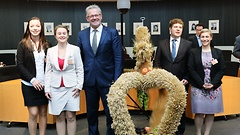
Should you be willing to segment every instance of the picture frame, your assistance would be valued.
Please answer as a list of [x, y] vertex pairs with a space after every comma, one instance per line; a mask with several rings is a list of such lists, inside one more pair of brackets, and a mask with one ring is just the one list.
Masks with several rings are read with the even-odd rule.
[[49, 35], [54, 35], [54, 23], [52, 22], [44, 22], [44, 32], [46, 36]]
[[195, 26], [199, 23], [199, 20], [192, 20], [194, 21], [189, 21], [189, 34], [196, 34]]
[[24, 22], [24, 33], [25, 33], [27, 28], [28, 22]]
[[83, 30], [91, 26], [90, 25], [89, 23], [88, 23], [81, 23], [81, 30]]
[[143, 23], [141, 22], [134, 22], [133, 25], [133, 35], [135, 35], [136, 31], [139, 26], [143, 26]]
[[62, 23], [62, 25], [67, 26], [69, 31], [69, 35], [72, 35], [72, 24], [70, 23]]
[[160, 35], [161, 33], [161, 27], [160, 22], [151, 22], [151, 35]]
[[219, 20], [209, 20], [209, 31], [210, 29], [212, 33], [219, 33]]
[[[121, 23], [116, 23], [116, 28], [118, 32], [119, 35], [121, 35]], [[123, 22], [123, 35], [125, 35], [125, 22]]]

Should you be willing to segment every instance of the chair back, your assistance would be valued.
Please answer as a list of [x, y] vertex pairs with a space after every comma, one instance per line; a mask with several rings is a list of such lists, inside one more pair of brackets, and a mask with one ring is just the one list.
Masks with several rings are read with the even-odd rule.
[[136, 61], [135, 59], [125, 59], [124, 62], [124, 69], [133, 69], [135, 67]]
[[6, 65], [8, 66], [9, 65], [16, 65], [15, 60], [15, 53], [0, 53], [0, 62], [2, 62]]
[[223, 56], [225, 61], [231, 61], [231, 59], [232, 51], [230, 50], [222, 50]]
[[226, 67], [224, 74], [224, 75], [233, 76], [237, 77], [238, 75], [239, 66], [239, 62], [229, 61], [225, 61]]

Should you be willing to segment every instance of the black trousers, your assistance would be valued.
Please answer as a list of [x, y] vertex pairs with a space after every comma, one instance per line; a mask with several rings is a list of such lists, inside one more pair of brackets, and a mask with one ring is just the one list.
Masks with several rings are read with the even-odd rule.
[[[176, 133], [174, 134], [179, 135], [183, 135], [185, 131], [186, 121], [186, 115], [184, 110], [184, 114], [183, 112], [180, 122], [180, 126], [179, 124], [178, 129]], [[186, 86], [185, 84], [185, 89], [188, 94], [189, 85], [188, 83]]]
[[182, 116], [180, 121], [180, 125], [178, 127], [178, 131], [174, 134], [179, 135], [183, 135], [185, 131], [186, 121], [186, 117], [185, 110]]

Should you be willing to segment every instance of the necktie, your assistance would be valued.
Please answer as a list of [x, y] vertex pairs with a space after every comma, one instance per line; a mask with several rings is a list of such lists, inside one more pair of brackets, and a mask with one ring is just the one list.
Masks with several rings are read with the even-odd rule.
[[174, 62], [176, 55], [176, 39], [173, 39], [172, 42], [172, 59]]
[[97, 48], [97, 35], [96, 34], [97, 30], [93, 30], [94, 33], [92, 41], [92, 49], [94, 53], [95, 54], [96, 54]]

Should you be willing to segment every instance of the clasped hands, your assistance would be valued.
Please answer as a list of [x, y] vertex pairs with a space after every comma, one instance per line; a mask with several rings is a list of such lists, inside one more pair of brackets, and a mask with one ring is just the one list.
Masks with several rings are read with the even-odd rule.
[[182, 79], [181, 81], [183, 85], [189, 84], [188, 83], [188, 81], [186, 79]]
[[203, 88], [207, 90], [211, 90], [213, 88], [213, 84], [209, 83], [205, 83], [203, 86]]

